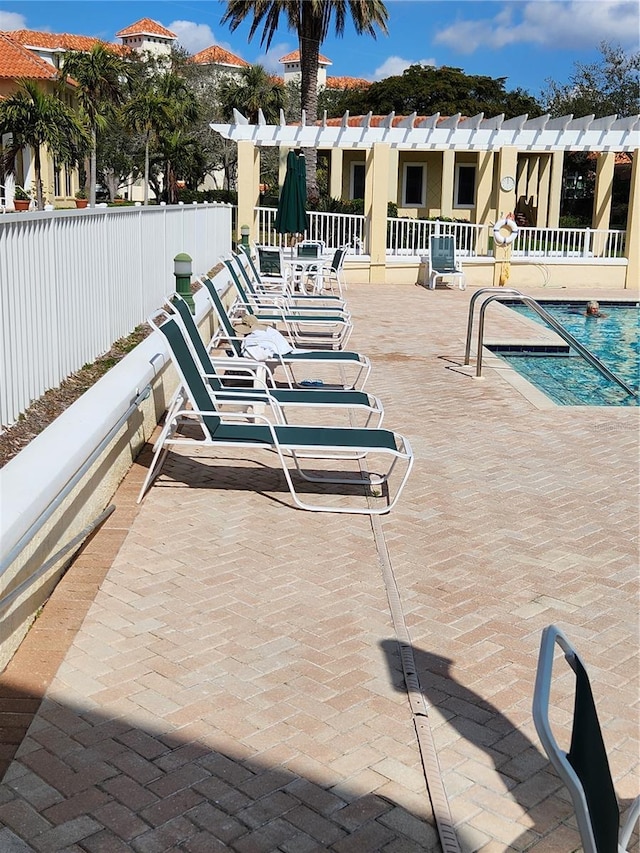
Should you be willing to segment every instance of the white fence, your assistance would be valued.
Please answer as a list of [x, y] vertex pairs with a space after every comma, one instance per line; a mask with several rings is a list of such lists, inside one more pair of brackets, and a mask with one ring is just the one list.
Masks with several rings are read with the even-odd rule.
[[608, 260], [624, 256], [626, 235], [624, 231], [612, 230], [601, 230], [566, 228], [548, 229], [524, 227], [519, 230], [517, 241], [513, 244], [512, 253], [514, 257], [575, 258], [584, 258]]
[[109, 349], [114, 341], [132, 332], [175, 288], [173, 258], [184, 251], [192, 257], [194, 276], [208, 271], [231, 247], [231, 206], [214, 204], [62, 210], [51, 212], [6, 214], [0, 217], [0, 353], [0, 424], [5, 427], [13, 423], [33, 400]]
[[[334, 249], [346, 245], [357, 247], [363, 247], [364, 240], [365, 217], [361, 215], [342, 214], [312, 211], [308, 211], [309, 228], [306, 234], [306, 239], [322, 241], [328, 249]], [[264, 245], [275, 246], [284, 246], [288, 235], [277, 234], [274, 229], [274, 222], [276, 214], [276, 208], [262, 208], [257, 208], [258, 220], [258, 242]]]
[[[493, 234], [491, 226], [460, 222], [388, 217], [387, 222], [387, 238], [386, 255], [391, 256], [421, 256], [428, 253], [431, 236], [453, 236], [460, 255], [467, 257], [491, 257], [493, 253]], [[552, 229], [521, 227], [512, 248], [512, 257], [585, 258], [608, 260], [624, 256], [625, 231], [563, 228]], [[329, 213], [308, 211], [309, 228], [305, 235], [306, 239], [323, 241], [329, 250], [345, 245], [351, 246], [358, 253], [369, 254], [366, 227], [366, 218], [362, 215]], [[274, 232], [276, 208], [256, 208], [258, 217], [258, 243], [275, 247], [285, 245], [287, 236]]]

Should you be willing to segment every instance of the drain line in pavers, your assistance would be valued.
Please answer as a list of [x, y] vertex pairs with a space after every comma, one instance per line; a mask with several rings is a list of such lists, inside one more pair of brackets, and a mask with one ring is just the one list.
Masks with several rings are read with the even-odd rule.
[[394, 628], [399, 646], [403, 672], [417, 737], [427, 786], [442, 847], [444, 853], [461, 853], [452, 819], [448, 800], [444, 786], [428, 714], [428, 704], [420, 687], [411, 640], [407, 629], [401, 602], [380, 518], [376, 516], [370, 516], [374, 538], [390, 608]]

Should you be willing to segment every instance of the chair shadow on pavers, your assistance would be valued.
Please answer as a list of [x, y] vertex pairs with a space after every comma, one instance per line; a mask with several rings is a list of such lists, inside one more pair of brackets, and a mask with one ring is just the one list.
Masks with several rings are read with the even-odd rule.
[[[77, 708], [45, 696], [35, 719], [0, 783], [0, 850], [53, 853], [64, 850], [105, 851], [238, 851], [333, 851], [339, 853], [396, 849], [413, 853], [436, 853], [440, 850], [425, 793], [423, 813], [410, 810], [409, 804], [362, 790], [362, 781], [352, 786], [346, 776], [318, 768], [316, 779], [311, 772], [296, 772], [296, 766], [322, 765], [311, 756], [291, 750], [286, 761], [261, 762], [254, 750], [226, 733], [224, 726], [251, 728], [242, 718], [241, 702], [223, 704], [222, 697], [211, 695], [209, 712], [181, 728], [159, 715], [142, 726], [132, 723], [133, 715], [93, 710], [91, 699]], [[116, 694], [118, 686], [109, 690], [117, 704]], [[180, 711], [187, 720], [188, 709]]]
[[[403, 651], [405, 667], [412, 657], [421, 691], [426, 701], [443, 780], [461, 848], [475, 850], [482, 846], [482, 833], [504, 844], [504, 851], [518, 850], [535, 851], [538, 845], [546, 851], [553, 849], [554, 853], [572, 853], [581, 847], [569, 794], [542, 750], [499, 709], [476, 692], [460, 683], [453, 672], [454, 662], [449, 658], [408, 645]], [[396, 639], [381, 641], [391, 681], [395, 689], [406, 692], [400, 646]], [[529, 716], [535, 676], [535, 659], [532, 659], [531, 696], [527, 697], [526, 708]], [[620, 804], [623, 813], [632, 802], [623, 800]]]

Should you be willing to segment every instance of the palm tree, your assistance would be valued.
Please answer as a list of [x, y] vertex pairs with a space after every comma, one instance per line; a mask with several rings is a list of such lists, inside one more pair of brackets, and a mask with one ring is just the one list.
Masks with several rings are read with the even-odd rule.
[[279, 119], [280, 109], [284, 109], [286, 97], [283, 84], [272, 76], [260, 65], [254, 65], [242, 69], [238, 79], [227, 78], [222, 81], [218, 94], [219, 106], [226, 118], [232, 118], [234, 107], [242, 112], [251, 122], [256, 123], [258, 119], [258, 110], [261, 108], [267, 122], [276, 123]]
[[[249, 15], [253, 16], [249, 34], [250, 41], [262, 24], [261, 44], [268, 49], [277, 31], [281, 13], [287, 26], [298, 35], [301, 66], [301, 110], [305, 111], [307, 124], [314, 124], [317, 119], [318, 94], [317, 89], [318, 63], [320, 46], [328, 35], [333, 17], [336, 36], [343, 36], [348, 8], [355, 30], [359, 35], [366, 33], [376, 38], [376, 26], [386, 35], [388, 14], [382, 0], [227, 0], [227, 9], [220, 23], [228, 24], [232, 33]], [[317, 154], [315, 149], [306, 151], [308, 195], [312, 200], [317, 198], [317, 187], [316, 170]]]
[[137, 93], [125, 106], [122, 112], [122, 116], [125, 124], [135, 131], [141, 133], [143, 137], [145, 153], [144, 164], [144, 206], [148, 205], [149, 193], [150, 148], [152, 141], [158, 138], [163, 129], [167, 127], [171, 121], [173, 104], [172, 100], [163, 93], [158, 91], [157, 85], [152, 80], [148, 80], [146, 85], [140, 89]]
[[24, 79], [19, 81], [19, 90], [0, 101], [0, 137], [11, 133], [12, 139], [4, 158], [7, 171], [14, 171], [15, 158], [22, 148], [29, 147], [33, 156], [37, 208], [44, 210], [44, 198], [42, 180], [41, 147], [46, 147], [57, 162], [75, 166], [88, 148], [90, 142], [85, 129], [75, 113], [55, 94], [44, 91], [32, 80]]
[[113, 112], [114, 107], [122, 103], [125, 93], [123, 84], [129, 79], [127, 61], [103, 44], [98, 43], [89, 51], [66, 51], [63, 57], [62, 78], [67, 81], [71, 78], [77, 84], [77, 97], [91, 134], [91, 141], [89, 193], [90, 204], [95, 206], [97, 133], [104, 128]]

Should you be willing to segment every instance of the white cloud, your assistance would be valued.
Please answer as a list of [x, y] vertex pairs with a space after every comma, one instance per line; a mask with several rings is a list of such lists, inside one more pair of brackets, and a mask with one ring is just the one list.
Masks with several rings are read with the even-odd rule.
[[408, 68], [412, 65], [435, 66], [435, 59], [408, 60], [397, 56], [389, 56], [380, 66], [375, 69], [373, 76], [373, 80], [380, 80], [392, 76], [399, 76]]
[[9, 31], [23, 29], [27, 29], [26, 19], [22, 14], [0, 10], [0, 31]]
[[259, 55], [253, 60], [253, 64], [257, 64], [262, 65], [269, 73], [282, 76], [283, 72], [283, 66], [279, 60], [284, 56], [290, 53], [294, 50], [286, 41], [273, 46], [265, 53]]
[[194, 22], [181, 20], [177, 20], [168, 25], [168, 29], [175, 33], [181, 46], [192, 54], [198, 53], [206, 48], [219, 43], [210, 27], [205, 24], [198, 24]]
[[529, 43], [548, 48], [567, 49], [594, 49], [603, 41], [617, 43], [628, 47], [637, 46], [640, 18], [640, 8], [635, 0], [569, 0], [537, 0], [539, 1], [507, 5], [492, 19], [460, 20], [437, 33], [434, 40], [464, 54], [470, 54], [483, 47], [496, 49], [521, 43]]

